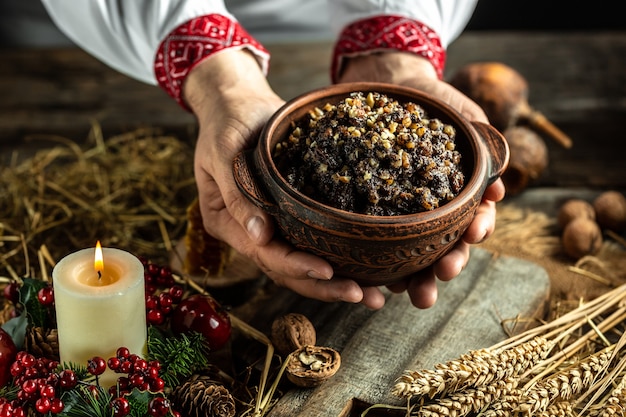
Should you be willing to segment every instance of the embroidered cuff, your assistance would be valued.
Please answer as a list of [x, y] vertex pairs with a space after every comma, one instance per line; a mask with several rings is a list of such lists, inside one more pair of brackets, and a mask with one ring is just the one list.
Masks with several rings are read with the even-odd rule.
[[166, 37], [160, 45], [155, 58], [154, 69], [156, 79], [159, 85], [185, 109], [190, 111], [182, 97], [182, 87], [186, 77], [196, 65], [216, 52], [229, 48], [247, 48], [256, 56], [263, 71], [267, 76], [269, 60], [269, 52], [245, 30], [239, 23], [219, 14], [212, 14], [192, 19], [179, 26]]
[[342, 70], [345, 58], [391, 50], [395, 50], [413, 53], [426, 58], [431, 62], [435, 69], [439, 78], [442, 79], [446, 56], [446, 52], [437, 33], [421, 22], [400, 16], [387, 15], [372, 17], [357, 21], [347, 26], [340, 35], [334, 47], [331, 71], [332, 82], [336, 82]]

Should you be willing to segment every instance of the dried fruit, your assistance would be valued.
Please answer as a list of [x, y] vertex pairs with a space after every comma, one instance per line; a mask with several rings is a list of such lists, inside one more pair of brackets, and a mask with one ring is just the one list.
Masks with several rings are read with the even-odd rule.
[[277, 352], [281, 354], [286, 355], [306, 345], [315, 345], [316, 341], [316, 332], [314, 326], [307, 317], [302, 314], [294, 313], [289, 313], [277, 318], [272, 322], [271, 333], [271, 340]]
[[594, 200], [593, 204], [596, 214], [596, 218], [599, 225], [603, 228], [618, 232], [620, 232], [626, 228], [626, 197], [618, 191], [607, 191], [602, 193]]
[[559, 210], [557, 219], [559, 227], [562, 229], [573, 220], [580, 217], [589, 219], [595, 221], [596, 216], [594, 208], [589, 202], [578, 198], [573, 198], [562, 204]]
[[584, 256], [596, 254], [601, 246], [603, 241], [601, 229], [596, 222], [587, 218], [580, 217], [575, 219], [566, 225], [563, 231], [562, 240], [562, 244], [566, 254], [575, 259], [578, 259]]
[[287, 358], [287, 364], [286, 371], [288, 380], [300, 387], [313, 387], [318, 385], [325, 381], [334, 375], [340, 367], [341, 361], [339, 353], [334, 349], [327, 347], [320, 347], [307, 345], [291, 353]]

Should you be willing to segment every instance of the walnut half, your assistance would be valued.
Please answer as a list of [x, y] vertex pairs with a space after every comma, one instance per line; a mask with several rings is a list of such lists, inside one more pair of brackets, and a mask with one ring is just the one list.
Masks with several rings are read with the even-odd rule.
[[340, 366], [341, 362], [341, 358], [338, 352], [331, 348], [308, 345], [300, 348], [290, 354], [287, 358], [287, 362], [286, 371], [288, 380], [300, 387], [313, 387], [318, 385], [330, 378], [336, 373]]

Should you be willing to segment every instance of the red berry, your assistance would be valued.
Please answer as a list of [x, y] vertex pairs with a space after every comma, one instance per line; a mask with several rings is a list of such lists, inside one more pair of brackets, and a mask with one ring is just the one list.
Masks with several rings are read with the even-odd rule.
[[4, 287], [3, 292], [4, 297], [5, 299], [10, 301], [14, 304], [17, 304], [19, 301], [19, 292], [20, 286], [17, 282], [13, 281], [12, 281]]
[[60, 378], [59, 382], [61, 387], [66, 389], [70, 389], [74, 388], [77, 384], [78, 383], [78, 379], [75, 374], [73, 370], [65, 369], [67, 370], [63, 370], [60, 374]]
[[174, 303], [179, 303], [182, 299], [184, 293], [182, 287], [178, 286], [179, 285], [174, 285], [169, 289], [169, 293]]
[[210, 348], [215, 350], [225, 345], [229, 339], [231, 334], [231, 325], [229, 315], [214, 298], [205, 295], [195, 294], [181, 301], [173, 312], [171, 320], [171, 326], [172, 330], [175, 334], [179, 334], [191, 331], [195, 331], [201, 333], [206, 339]]
[[119, 358], [115, 357], [108, 358], [107, 365], [111, 370], [116, 371], [118, 370], [121, 364], [121, 360]]
[[170, 411], [170, 403], [168, 399], [164, 397], [155, 397], [149, 402], [148, 409], [148, 414], [153, 417], [165, 417]]
[[130, 352], [128, 348], [124, 347], [119, 347], [116, 352], [116, 356], [121, 359], [127, 359], [130, 354]]
[[131, 386], [136, 387], [141, 387], [144, 382], [144, 377], [140, 374], [134, 374], [129, 377]]
[[137, 358], [133, 363], [133, 372], [141, 372], [145, 371], [148, 367], [148, 362], [141, 358]]
[[38, 291], [38, 292], [37, 296], [40, 304], [43, 306], [49, 306], [53, 304], [54, 302], [54, 296], [53, 287], [49, 286], [42, 288]]
[[147, 266], [147, 270], [148, 274], [152, 277], [157, 277], [160, 273], [160, 267], [155, 264], [148, 264]]
[[129, 415], [131, 410], [129, 401], [127, 399], [120, 397], [111, 400], [110, 405], [113, 412], [113, 417], [123, 417]]
[[31, 354], [27, 353], [23, 355], [22, 354], [19, 360], [21, 363], [25, 368], [30, 368], [36, 365], [36, 358]]
[[165, 381], [162, 379], [157, 377], [152, 379], [149, 384], [150, 388], [149, 387], [150, 391], [155, 392], [162, 392], [165, 387]]
[[149, 324], [156, 325], [160, 325], [164, 323], [165, 321], [165, 317], [161, 310], [156, 308], [148, 310], [148, 311], [146, 315], [147, 321]]
[[121, 363], [118, 371], [119, 373], [128, 374], [132, 369], [132, 364], [130, 361], [126, 360]]
[[107, 365], [104, 359], [100, 357], [96, 356], [93, 357], [93, 358], [88, 361], [87, 369], [90, 374], [95, 375], [95, 376], [100, 375], [106, 370]]
[[0, 387], [6, 385], [17, 370], [12, 367], [17, 354], [17, 348], [11, 337], [4, 329], [0, 328]]
[[55, 388], [51, 385], [49, 385], [45, 384], [45, 385], [40, 386], [39, 393], [41, 397], [52, 398], [54, 398], [56, 393]]
[[37, 391], [39, 387], [36, 381], [32, 379], [27, 379], [29, 380], [24, 381], [21, 386], [22, 391], [28, 396], [30, 396], [34, 395]]
[[148, 295], [150, 296], [146, 296], [146, 310], [150, 310], [158, 308], [159, 304], [159, 297], [155, 295]]
[[64, 409], [64, 405], [63, 401], [59, 398], [52, 398], [51, 403], [50, 412], [53, 414], [57, 414], [61, 413]]
[[35, 403], [35, 408], [38, 412], [42, 414], [46, 414], [50, 410], [51, 406], [51, 401], [50, 399], [45, 397], [40, 397]]
[[173, 301], [172, 297], [169, 293], [165, 292], [164, 292], [160, 294], [158, 298], [160, 307], [163, 308], [171, 307], [173, 303]]

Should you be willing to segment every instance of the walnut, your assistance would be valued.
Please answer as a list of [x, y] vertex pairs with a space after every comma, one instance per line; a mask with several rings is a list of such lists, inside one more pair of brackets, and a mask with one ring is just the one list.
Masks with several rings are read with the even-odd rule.
[[314, 326], [306, 316], [296, 313], [289, 313], [277, 318], [272, 322], [271, 335], [271, 340], [276, 350], [279, 354], [286, 355], [306, 345], [315, 345], [316, 341], [316, 332]]
[[288, 380], [300, 387], [313, 387], [318, 385], [325, 381], [334, 375], [340, 367], [341, 361], [341, 357], [337, 351], [329, 347], [320, 347], [309, 345], [300, 348], [290, 354], [287, 358], [286, 372]]
[[584, 200], [576, 198], [573, 198], [562, 204], [558, 213], [558, 223], [561, 229], [564, 229], [566, 225], [576, 218], [581, 217], [587, 218], [591, 220], [595, 220], [596, 216], [593, 206], [588, 202]]
[[593, 205], [596, 212], [597, 221], [602, 228], [611, 230], [616, 232], [620, 232], [626, 228], [626, 197], [617, 191], [606, 191], [601, 194], [594, 200]]
[[562, 240], [562, 244], [565, 251], [569, 256], [575, 259], [579, 259], [587, 255], [592, 255], [598, 252], [603, 242], [602, 233], [598, 224], [594, 221], [583, 217], [579, 217], [568, 223], [563, 231]]

